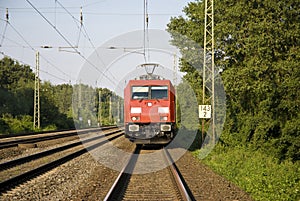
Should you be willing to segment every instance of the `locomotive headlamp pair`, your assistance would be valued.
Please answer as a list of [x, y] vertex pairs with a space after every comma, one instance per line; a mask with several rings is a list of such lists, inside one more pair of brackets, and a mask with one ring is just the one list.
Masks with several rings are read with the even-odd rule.
[[160, 126], [160, 130], [163, 131], [171, 131], [171, 125], [167, 124], [161, 124]]
[[132, 120], [135, 121], [140, 120], [140, 117], [136, 116], [138, 117], [134, 116], [133, 115]]
[[129, 131], [135, 132], [139, 131], [139, 125], [129, 125]]
[[166, 116], [161, 116], [160, 119], [162, 121], [167, 121], [168, 119], [168, 117]]

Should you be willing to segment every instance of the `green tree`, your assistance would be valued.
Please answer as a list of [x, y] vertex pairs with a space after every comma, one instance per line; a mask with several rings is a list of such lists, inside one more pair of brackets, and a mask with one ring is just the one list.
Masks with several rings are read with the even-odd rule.
[[[33, 129], [33, 104], [34, 88], [35, 76], [30, 67], [26, 65], [22, 65], [10, 58], [4, 57], [0, 62], [0, 133], [12, 133], [32, 131]], [[43, 128], [50, 127], [54, 129], [68, 128], [73, 127], [73, 122], [71, 118], [67, 116], [70, 112], [71, 108], [71, 102], [72, 86], [70, 85], [53, 86], [50, 82], [41, 83], [40, 96], [41, 105], [40, 109], [41, 113], [41, 124]]]
[[[299, 57], [300, 27], [300, 7], [298, 2], [287, 0], [268, 0], [264, 1], [254, 0], [245, 0], [239, 1], [228, 0], [215, 2], [215, 25], [216, 65], [223, 70], [222, 77], [227, 96], [227, 116], [225, 130], [222, 138], [225, 143], [235, 146], [239, 143], [246, 143], [257, 148], [271, 150], [273, 154], [282, 159], [291, 157], [295, 160], [299, 160], [299, 153], [295, 150], [300, 148], [299, 146], [292, 142], [299, 133], [298, 128], [292, 128], [299, 117], [300, 105], [300, 61]], [[178, 46], [183, 53], [187, 44], [181, 40], [183, 35], [199, 44], [203, 44], [204, 20], [204, 1], [190, 2], [184, 9], [186, 17], [172, 18], [167, 28], [173, 38], [173, 44]], [[189, 67], [186, 62], [181, 62], [181, 70], [187, 73], [187, 79], [193, 86], [193, 80], [200, 80], [194, 69]], [[187, 60], [184, 53], [183, 55], [185, 60], [191, 61], [196, 56], [191, 50]], [[201, 81], [195, 87], [201, 88]]]

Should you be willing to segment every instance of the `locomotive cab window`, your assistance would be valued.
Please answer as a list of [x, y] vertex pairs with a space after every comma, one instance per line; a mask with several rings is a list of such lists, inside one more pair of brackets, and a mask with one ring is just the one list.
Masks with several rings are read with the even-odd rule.
[[151, 89], [151, 93], [150, 91], [151, 97], [151, 99], [168, 99], [168, 86], [152, 86]]
[[149, 95], [149, 87], [147, 86], [133, 86], [132, 89], [132, 99], [138, 100], [141, 99], [148, 99]]
[[133, 100], [151, 99], [168, 99], [168, 86], [133, 86], [131, 96]]

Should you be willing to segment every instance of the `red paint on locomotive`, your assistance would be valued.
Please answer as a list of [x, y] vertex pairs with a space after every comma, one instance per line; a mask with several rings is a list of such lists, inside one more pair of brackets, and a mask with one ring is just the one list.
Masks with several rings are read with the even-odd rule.
[[130, 80], [124, 91], [124, 112], [125, 132], [125, 136], [135, 143], [144, 144], [162, 144], [170, 142], [175, 134], [176, 111], [175, 100], [175, 90], [172, 84], [169, 80]]

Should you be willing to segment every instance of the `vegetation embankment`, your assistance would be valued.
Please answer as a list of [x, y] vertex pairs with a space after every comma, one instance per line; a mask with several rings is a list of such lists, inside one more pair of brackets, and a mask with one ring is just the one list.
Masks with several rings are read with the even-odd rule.
[[[228, 1], [216, 1], [214, 6], [215, 32], [215, 57], [216, 71], [222, 78], [226, 94], [226, 120], [222, 136], [214, 151], [203, 161], [216, 171], [236, 183], [248, 192], [257, 200], [300, 200], [299, 178], [300, 140], [300, 47], [299, 3], [286, 0], [280, 1], [274, 0], [260, 1], [255, 0], [241, 1], [226, 0]], [[174, 45], [180, 48], [183, 57], [180, 64], [181, 71], [186, 73], [185, 78], [194, 89], [200, 104], [202, 99], [202, 86], [198, 84], [202, 82], [201, 58], [197, 61], [199, 57], [199, 48], [191, 47], [190, 39], [195, 42], [199, 47], [203, 47], [204, 29], [204, 1], [196, 1], [188, 4], [184, 9], [185, 16], [174, 17], [168, 25], [168, 30], [172, 36]]]
[[40, 79], [40, 128], [38, 129], [33, 127], [34, 105], [35, 75], [30, 67], [22, 64], [8, 57], [4, 57], [0, 62], [0, 134], [8, 134], [47, 130], [67, 129], [77, 127], [83, 127], [103, 125], [113, 124], [118, 113], [115, 109], [110, 112], [110, 100], [112, 100], [112, 108], [121, 102], [119, 97], [114, 94], [109, 90], [105, 88], [95, 88], [82, 84], [73, 85], [69, 84], [54, 85], [47, 81], [43, 82]]

